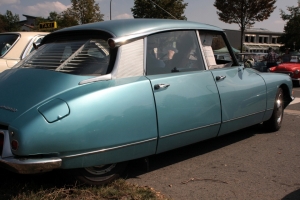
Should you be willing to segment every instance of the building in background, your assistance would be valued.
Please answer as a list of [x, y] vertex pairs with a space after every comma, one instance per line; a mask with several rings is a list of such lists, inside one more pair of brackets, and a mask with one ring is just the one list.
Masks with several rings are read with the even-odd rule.
[[[243, 52], [256, 53], [266, 53], [268, 52], [268, 48], [271, 47], [276, 51], [278, 52], [280, 47], [283, 45], [278, 42], [278, 38], [284, 33], [280, 32], [276, 32], [270, 31], [266, 29], [260, 28], [251, 28], [245, 30], [244, 35], [243, 48]], [[225, 29], [225, 31], [227, 35], [229, 41], [232, 46], [237, 49], [240, 49], [241, 31], [239, 30], [233, 30]]]
[[21, 27], [21, 31], [33, 31], [34, 29], [35, 24], [36, 20], [37, 17], [33, 16], [31, 16], [23, 14], [24, 17], [26, 17], [26, 20], [23, 20], [19, 22], [19, 23]]

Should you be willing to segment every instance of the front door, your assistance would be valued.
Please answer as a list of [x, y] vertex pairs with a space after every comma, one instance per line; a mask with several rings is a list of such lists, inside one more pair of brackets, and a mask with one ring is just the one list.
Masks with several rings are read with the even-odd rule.
[[260, 123], [262, 121], [266, 107], [266, 88], [265, 83], [261, 76], [259, 76], [255, 70], [240, 66], [236, 67], [231, 67], [211, 70], [215, 78], [220, 95], [222, 108], [222, 124], [219, 135], [222, 135], [245, 127]]

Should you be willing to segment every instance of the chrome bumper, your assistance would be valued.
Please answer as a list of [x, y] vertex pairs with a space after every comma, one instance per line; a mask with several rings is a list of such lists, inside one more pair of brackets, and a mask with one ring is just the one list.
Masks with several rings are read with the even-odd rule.
[[19, 158], [11, 157], [7, 157], [5, 158], [0, 158], [0, 167], [2, 167], [10, 171], [11, 171], [22, 174], [32, 174], [45, 172], [53, 170], [61, 167], [62, 160], [59, 158], [47, 158], [33, 159]]
[[4, 138], [2, 150], [2, 155], [0, 155], [0, 167], [4, 168], [11, 171], [22, 174], [32, 174], [45, 172], [53, 170], [61, 167], [62, 161], [61, 159], [56, 157], [48, 158], [24, 158], [19, 157], [19, 158], [12, 154], [12, 152], [10, 146], [9, 135], [7, 130], [0, 130], [0, 133], [4, 135]]

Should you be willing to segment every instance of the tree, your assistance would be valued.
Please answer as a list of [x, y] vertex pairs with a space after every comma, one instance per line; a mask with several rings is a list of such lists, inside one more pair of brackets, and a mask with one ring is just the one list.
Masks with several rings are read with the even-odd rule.
[[291, 14], [286, 14], [283, 10], [279, 10], [281, 11], [281, 17], [284, 21], [288, 21], [287, 22], [284, 27], [284, 33], [279, 38], [279, 42], [283, 43], [284, 44], [281, 48], [282, 51], [287, 48], [295, 50], [298, 49], [300, 49], [300, 39], [299, 35], [300, 31], [300, 8], [292, 6], [293, 7], [287, 7], [287, 9], [290, 13]]
[[72, 13], [71, 9], [67, 9], [67, 10], [62, 12], [59, 16], [57, 21], [58, 27], [58, 28], [62, 28], [78, 25], [78, 21], [74, 15], [72, 15]]
[[188, 3], [184, 3], [184, 0], [134, 0], [134, 7], [130, 9], [132, 13], [134, 18], [154, 18], [169, 19], [173, 19], [186, 20], [187, 19], [184, 14], [184, 11]]
[[47, 20], [48, 21], [56, 21], [57, 23], [57, 28], [59, 29], [72, 26], [78, 25], [78, 23], [77, 19], [73, 14], [73, 13], [70, 8], [64, 11], [59, 14], [54, 11], [55, 12], [50, 12], [48, 17]]
[[241, 32], [241, 39], [240, 43], [241, 47], [240, 49], [242, 53], [243, 48], [244, 32], [246, 27], [250, 27], [254, 25], [256, 21], [262, 21], [269, 18], [270, 15], [273, 11], [277, 7], [273, 5], [276, 3], [276, 0], [215, 0], [214, 6], [218, 9], [217, 14], [219, 15], [219, 19], [224, 22], [230, 24], [234, 23], [239, 25]]
[[77, 20], [79, 24], [83, 24], [101, 21], [103, 21], [103, 17], [104, 15], [100, 13], [100, 8], [98, 3], [95, 3], [95, 0], [71, 0], [72, 6], [65, 12], [66, 16], [72, 16]]
[[6, 32], [15, 31], [19, 31], [20, 27], [19, 22], [19, 15], [15, 14], [14, 16], [11, 11], [7, 10], [5, 15], [1, 15], [0, 17], [0, 21], [1, 31]]
[[5, 20], [4, 16], [0, 14], [0, 34], [2, 32], [6, 32], [5, 26], [6, 27], [7, 26]]

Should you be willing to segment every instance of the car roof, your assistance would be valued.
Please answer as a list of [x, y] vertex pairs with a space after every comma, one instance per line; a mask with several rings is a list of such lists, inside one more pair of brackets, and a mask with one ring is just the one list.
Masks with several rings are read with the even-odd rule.
[[206, 24], [195, 22], [181, 20], [161, 19], [123, 19], [121, 20], [115, 20], [99, 22], [87, 24], [80, 25], [62, 29], [54, 32], [55, 33], [65, 32], [72, 31], [93, 30], [100, 31], [104, 31], [111, 34], [114, 37], [120, 37], [135, 34], [146, 34], [167, 30], [172, 30], [179, 29], [184, 30], [192, 29], [205, 30], [224, 31], [218, 27]]
[[0, 33], [0, 35], [15, 34], [23, 36], [30, 36], [41, 35], [45, 35], [50, 33], [48, 32], [29, 32], [25, 31], [27, 32], [23, 31], [25, 32], [4, 32]]

